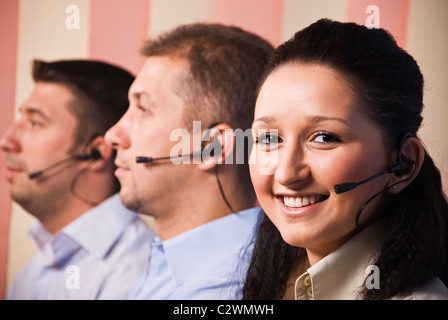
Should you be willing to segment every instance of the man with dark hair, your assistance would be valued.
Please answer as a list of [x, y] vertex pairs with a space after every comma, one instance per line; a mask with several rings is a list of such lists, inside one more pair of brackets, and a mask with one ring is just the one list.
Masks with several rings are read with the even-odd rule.
[[7, 299], [97, 299], [120, 298], [130, 285], [143, 271], [153, 233], [146, 226], [136, 213], [123, 207], [118, 196], [119, 184], [114, 175], [115, 151], [105, 143], [104, 134], [124, 113], [128, 104], [127, 93], [134, 78], [130, 73], [118, 67], [98, 61], [72, 60], [49, 62], [34, 60], [32, 73], [35, 84], [33, 91], [19, 109], [20, 116], [0, 140], [0, 147], [6, 154], [6, 178], [9, 182], [11, 198], [37, 219], [28, 234], [38, 247], [38, 252], [17, 275], [8, 293]]
[[[116, 173], [121, 185], [120, 198], [125, 206], [154, 218], [154, 226], [157, 236], [153, 242], [147, 272], [135, 285], [125, 298], [131, 299], [217, 299], [238, 298], [252, 249], [253, 233], [258, 224], [260, 208], [254, 208], [256, 199], [251, 183], [247, 164], [234, 161], [237, 142], [235, 130], [249, 130], [253, 119], [257, 81], [274, 47], [260, 37], [236, 27], [196, 23], [179, 27], [148, 42], [142, 50], [147, 60], [129, 91], [130, 107], [120, 121], [106, 133], [106, 141], [117, 150]], [[178, 151], [180, 137], [183, 148]], [[247, 153], [242, 158], [247, 160]]]

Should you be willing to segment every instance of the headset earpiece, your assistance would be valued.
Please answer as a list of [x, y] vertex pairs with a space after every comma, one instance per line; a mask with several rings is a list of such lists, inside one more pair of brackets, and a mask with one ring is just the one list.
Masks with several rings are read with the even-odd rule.
[[398, 177], [399, 177], [405, 174], [405, 169], [414, 165], [415, 163], [414, 161], [410, 161], [408, 162], [399, 164], [398, 166], [399, 166], [395, 172], [394, 170], [394, 175]]
[[398, 177], [404, 175], [405, 173], [405, 169], [415, 164], [415, 162], [414, 161], [410, 161], [405, 163], [404, 164], [401, 155], [403, 146], [406, 139], [412, 136], [408, 131], [403, 137], [398, 147], [397, 152], [397, 158], [396, 163], [397, 161], [397, 166], [399, 166], [399, 168], [398, 170], [394, 172], [394, 175]]
[[81, 156], [81, 159], [84, 160], [90, 159], [95, 160], [97, 160], [102, 158], [101, 154], [98, 149], [93, 149], [91, 153], [88, 155], [85, 154]]
[[91, 159], [97, 160], [102, 158], [101, 154], [98, 149], [93, 149], [91, 155], [90, 154]]

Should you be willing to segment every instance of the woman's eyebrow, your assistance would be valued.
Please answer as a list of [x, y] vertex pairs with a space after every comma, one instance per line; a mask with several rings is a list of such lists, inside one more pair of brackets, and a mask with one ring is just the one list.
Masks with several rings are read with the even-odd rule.
[[326, 121], [336, 121], [341, 122], [346, 125], [350, 127], [352, 127], [352, 126], [349, 122], [342, 118], [336, 117], [332, 117], [317, 115], [306, 115], [305, 117], [306, 121], [311, 122], [309, 123], [315, 124]]
[[273, 116], [267, 115], [269, 116], [264, 116], [257, 118], [254, 119], [253, 123], [258, 122], [263, 122], [267, 124], [271, 124], [276, 122], [278, 120]]
[[[315, 124], [326, 121], [336, 121], [341, 122], [346, 125], [352, 127], [352, 125], [344, 119], [342, 118], [336, 117], [332, 117], [317, 115], [305, 115], [305, 120], [311, 124]], [[264, 116], [260, 117], [254, 119], [253, 123], [258, 122], [263, 122], [267, 124], [271, 124], [276, 122], [278, 120], [274, 117], [276, 116], [269, 115], [268, 116]]]

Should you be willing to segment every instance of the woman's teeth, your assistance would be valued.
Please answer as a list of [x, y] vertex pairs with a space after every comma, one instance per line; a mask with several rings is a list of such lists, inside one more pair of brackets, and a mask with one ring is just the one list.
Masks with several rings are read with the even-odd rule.
[[284, 196], [283, 199], [284, 204], [288, 207], [297, 208], [299, 208], [314, 204], [320, 201], [320, 197], [318, 196], [310, 195], [312, 196], [294, 197], [290, 197]]

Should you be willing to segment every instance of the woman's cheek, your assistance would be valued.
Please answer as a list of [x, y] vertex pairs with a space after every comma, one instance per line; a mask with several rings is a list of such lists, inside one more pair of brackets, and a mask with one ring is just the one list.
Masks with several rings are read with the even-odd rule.
[[272, 183], [274, 175], [272, 174], [264, 174], [269, 168], [265, 164], [259, 163], [249, 164], [251, 178], [257, 197], [260, 203], [263, 203], [265, 198], [272, 193]]
[[262, 148], [253, 147], [249, 160], [250, 169], [252, 177], [259, 176], [274, 176], [276, 168], [278, 164], [278, 151], [274, 150], [269, 152], [261, 149]]

